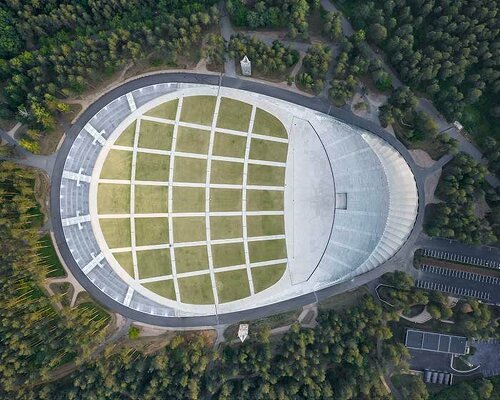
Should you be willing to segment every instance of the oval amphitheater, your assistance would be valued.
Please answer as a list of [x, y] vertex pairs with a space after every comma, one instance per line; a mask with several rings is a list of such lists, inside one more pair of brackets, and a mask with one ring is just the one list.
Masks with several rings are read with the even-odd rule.
[[388, 261], [402, 248], [412, 232], [419, 210], [419, 190], [409, 158], [379, 135], [309, 107], [253, 91], [215, 84], [164, 82], [119, 91], [94, 105], [66, 139], [57, 179], [53, 183], [53, 221], [57, 244], [65, 261], [82, 285], [95, 297], [110, 308], [139, 321], [175, 326], [198, 326], [253, 317], [252, 309], [269, 314], [286, 308], [286, 303], [308, 304], [314, 294], [371, 271]]

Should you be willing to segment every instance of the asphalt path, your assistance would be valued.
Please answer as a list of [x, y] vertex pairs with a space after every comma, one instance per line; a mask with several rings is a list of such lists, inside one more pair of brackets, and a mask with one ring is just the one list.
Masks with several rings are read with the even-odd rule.
[[[256, 319], [302, 307], [355, 288], [369, 282], [386, 272], [392, 270], [413, 251], [413, 245], [421, 231], [425, 202], [423, 181], [426, 175], [425, 170], [417, 166], [405, 146], [389, 133], [373, 123], [357, 116], [348, 111], [331, 106], [327, 100], [305, 97], [297, 93], [255, 82], [231, 77], [220, 77], [216, 75], [210, 75], [187, 73], [162, 73], [130, 81], [108, 92], [88, 107], [67, 133], [55, 160], [51, 189], [51, 209], [52, 223], [56, 243], [64, 260], [75, 277], [96, 300], [106, 307], [130, 319], [154, 325], [176, 327], [201, 327], [235, 323], [239, 321]], [[349, 281], [341, 283], [310, 293], [284, 301], [257, 308], [237, 312], [207, 316], [193, 317], [163, 317], [146, 314], [124, 306], [107, 296], [90, 281], [75, 262], [67, 245], [62, 227], [59, 205], [60, 187], [64, 163], [75, 138], [88, 121], [102, 108], [116, 98], [139, 88], [165, 82], [179, 82], [218, 85], [249, 91], [273, 97], [319, 111], [369, 131], [382, 138], [398, 150], [408, 163], [414, 174], [419, 195], [419, 211], [412, 233], [404, 246], [392, 259], [378, 267]]]

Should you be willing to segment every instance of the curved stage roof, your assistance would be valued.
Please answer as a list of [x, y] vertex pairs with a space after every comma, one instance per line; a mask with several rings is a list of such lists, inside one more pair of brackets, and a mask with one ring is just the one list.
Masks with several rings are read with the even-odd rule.
[[[71, 259], [65, 261], [77, 268], [75, 276], [81, 281], [88, 280], [117, 305], [120, 312], [125, 308], [134, 310], [134, 318], [141, 320], [141, 315], [163, 317], [191, 317], [217, 315], [244, 311], [296, 298], [348, 280], [375, 268], [394, 256], [407, 240], [416, 221], [419, 201], [416, 181], [411, 169], [400, 152], [379, 136], [312, 109], [264, 95], [232, 88], [188, 83], [161, 83], [137, 89], [116, 98], [95, 114], [77, 135], [68, 152], [59, 186], [60, 210], [59, 221]], [[127, 121], [159, 104], [161, 98], [168, 99], [199, 94], [222, 96], [240, 100], [263, 109], [278, 117], [287, 129], [289, 142], [285, 181], [285, 235], [287, 251], [287, 270], [275, 285], [247, 298], [227, 303], [208, 305], [193, 305], [158, 298], [120, 274], [98, 237], [92, 213], [94, 198], [91, 194], [95, 185], [95, 169], [102, 151], [114, 141]], [[88, 282], [82, 282], [86, 288], [90, 287]]]

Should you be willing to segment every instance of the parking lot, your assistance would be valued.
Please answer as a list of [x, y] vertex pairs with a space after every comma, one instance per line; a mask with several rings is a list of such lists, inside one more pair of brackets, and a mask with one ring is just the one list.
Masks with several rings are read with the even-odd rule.
[[422, 252], [425, 256], [443, 260], [461, 263], [471, 265], [496, 269], [500, 269], [500, 262], [492, 259], [472, 256], [460, 254], [439, 250], [426, 248], [421, 248]]
[[500, 278], [488, 276], [470, 272], [462, 271], [430, 265], [422, 265], [422, 271], [429, 272], [445, 276], [454, 277], [473, 281], [486, 283], [496, 285], [500, 285]]
[[435, 290], [460, 296], [467, 297], [472, 297], [488, 302], [491, 300], [491, 294], [485, 291], [472, 289], [444, 284], [444, 283], [425, 280], [417, 280], [416, 285], [418, 288], [430, 290]]

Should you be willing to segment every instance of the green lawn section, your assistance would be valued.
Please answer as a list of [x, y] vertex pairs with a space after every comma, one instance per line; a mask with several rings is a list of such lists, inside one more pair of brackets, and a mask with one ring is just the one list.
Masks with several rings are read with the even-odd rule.
[[174, 175], [174, 181], [179, 182], [191, 182], [202, 183], [206, 182], [207, 160], [203, 159], [199, 159], [182, 157], [175, 156]]
[[228, 98], [222, 97], [218, 114], [217, 127], [222, 128], [247, 132], [248, 130], [251, 114], [252, 106], [246, 103]]
[[120, 218], [116, 219], [99, 219], [101, 229], [109, 248], [131, 247], [131, 233], [130, 218]]
[[282, 259], [286, 258], [286, 244], [285, 239], [277, 239], [273, 240], [250, 242], [248, 244], [249, 248], [249, 252], [250, 262], [253, 263], [277, 259]]
[[177, 243], [183, 242], [202, 241], [206, 241], [206, 224], [205, 217], [178, 217], [173, 219], [173, 229], [174, 241]]
[[213, 154], [219, 156], [235, 157], [240, 158], [244, 158], [246, 145], [247, 137], [227, 134], [216, 132], [215, 134], [213, 150]]
[[248, 281], [246, 268], [241, 270], [216, 273], [215, 277], [219, 301], [221, 303], [233, 301], [247, 297], [250, 295], [250, 291]]
[[151, 250], [137, 251], [137, 263], [139, 275], [139, 279], [142, 279], [160, 276], [171, 275], [172, 271], [171, 266], [170, 249], [159, 249], [157, 250]]
[[205, 212], [205, 188], [183, 187], [177, 186], [173, 186], [173, 212]]
[[272, 136], [284, 138], [288, 138], [285, 128], [279, 119], [269, 113], [258, 108], [256, 112], [253, 129], [253, 133]]
[[247, 216], [247, 232], [249, 237], [260, 236], [266, 236], [273, 235], [284, 234], [285, 229], [284, 224], [284, 215], [260, 215], [258, 216]]
[[238, 265], [244, 265], [245, 263], [244, 247], [243, 243], [227, 243], [223, 244], [217, 244], [211, 246], [214, 267], [222, 267]]
[[211, 239], [215, 240], [219, 239], [236, 238], [242, 237], [242, 216], [231, 216], [229, 217], [210, 217], [211, 233]]
[[203, 270], [208, 270], [208, 255], [206, 246], [194, 246], [188, 247], [175, 248], [176, 269], [177, 273], [182, 273]]
[[280, 191], [254, 190], [247, 190], [247, 211], [282, 211], [284, 208], [284, 192]]
[[232, 189], [225, 189], [211, 188], [210, 191], [210, 211], [241, 211], [242, 207], [242, 190]]
[[284, 186], [285, 180], [285, 167], [277, 167], [262, 165], [249, 164], [248, 169], [248, 184], [251, 185], [279, 186]]
[[276, 265], [261, 267], [251, 268], [253, 282], [255, 291], [257, 293], [275, 284], [282, 276], [286, 268], [286, 264], [280, 264]]
[[132, 252], [124, 252], [122, 253], [114, 253], [113, 255], [122, 268], [133, 278], [134, 278], [134, 270], [133, 265]]
[[135, 178], [137, 180], [152, 181], [162, 181], [166, 182], [169, 178], [169, 164], [170, 158], [168, 155], [164, 155], [144, 153], [137, 153], [136, 175]]
[[114, 144], [117, 145], [133, 147], [134, 142], [136, 125], [136, 121], [134, 121], [123, 131], [115, 142]]
[[109, 152], [104, 163], [100, 176], [101, 179], [113, 179], [130, 180], [131, 176], [132, 160], [132, 151], [113, 150], [112, 148]]
[[176, 300], [175, 289], [173, 280], [167, 280], [163, 281], [153, 282], [142, 284], [144, 287], [161, 296], [172, 300]]
[[243, 170], [244, 164], [242, 163], [221, 161], [213, 160], [211, 164], [211, 183], [222, 184], [237, 184], [241, 185], [243, 178]]
[[180, 292], [181, 302], [189, 304], [214, 304], [213, 290], [212, 290], [210, 274], [203, 275], [178, 279], [179, 291]]
[[100, 183], [98, 186], [97, 200], [98, 206], [98, 214], [105, 214], [130, 213], [130, 192], [131, 190], [130, 185], [112, 184], [106, 184]]
[[47, 266], [48, 270], [47, 277], [52, 278], [56, 277], [60, 277], [67, 276], [63, 266], [60, 261], [55, 249], [50, 235], [46, 234], [41, 237], [38, 241], [37, 246], [37, 253], [41, 260], [43, 264]]
[[183, 101], [180, 120], [186, 122], [187, 122], [210, 126], [212, 124], [213, 116], [215, 110], [216, 98], [215, 96], [190, 96], [183, 98]]
[[138, 246], [162, 244], [169, 244], [168, 222], [168, 218], [135, 218], [135, 229], [136, 245]]
[[287, 157], [288, 144], [253, 138], [251, 141], [251, 144], [249, 158], [257, 160], [265, 160], [269, 161], [284, 162], [286, 161]]
[[210, 131], [180, 126], [179, 125], [178, 130], [176, 145], [176, 151], [183, 152], [196, 153], [203, 154], [207, 154], [209, 145], [210, 137]]
[[135, 213], [164, 213], [168, 212], [168, 188], [164, 186], [135, 185]]
[[176, 115], [178, 104], [178, 98], [161, 104], [155, 107], [143, 115], [154, 117], [167, 119], [174, 120], [176, 119]]
[[174, 125], [145, 120], [141, 120], [139, 140], [137, 147], [164, 150], [171, 150]]

